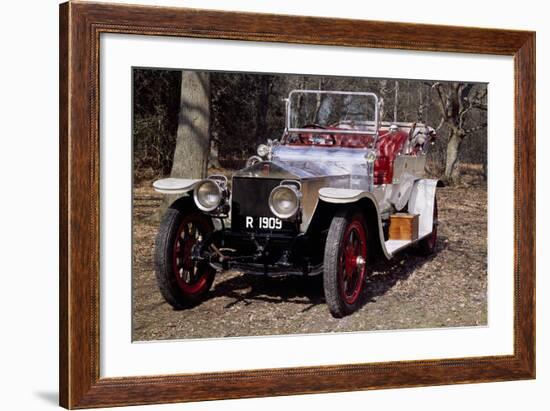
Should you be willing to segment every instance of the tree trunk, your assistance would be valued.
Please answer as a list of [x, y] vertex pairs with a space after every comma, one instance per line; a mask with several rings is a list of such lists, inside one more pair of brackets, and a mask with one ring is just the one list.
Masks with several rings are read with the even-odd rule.
[[259, 91], [256, 109], [256, 125], [255, 136], [256, 146], [267, 141], [266, 135], [267, 129], [267, 114], [269, 106], [269, 102], [270, 92], [271, 86], [270, 77], [266, 75], [262, 75], [260, 78]]
[[[298, 121], [303, 121], [306, 117], [304, 114], [304, 107], [302, 106], [303, 94], [298, 94], [298, 97], [293, 100], [292, 107], [292, 111], [290, 114], [290, 127], [295, 128], [303, 126], [305, 124], [298, 124]], [[298, 83], [294, 88], [300, 90], [305, 88], [305, 79], [302, 75]]]
[[219, 145], [218, 140], [211, 137], [210, 146], [210, 151], [208, 163], [208, 167], [211, 168], [209, 167], [220, 169], [222, 168], [221, 164], [219, 160]]
[[458, 155], [461, 143], [462, 143], [462, 137], [457, 129], [451, 129], [451, 134], [447, 143], [446, 160], [445, 172], [444, 177], [447, 182], [455, 182], [458, 177]]
[[210, 82], [209, 73], [187, 71], [183, 71], [182, 75], [180, 109], [179, 114], [176, 144], [170, 177], [193, 178], [202, 178], [206, 176], [210, 146]]
[[[176, 145], [174, 153], [170, 177], [199, 179], [206, 177], [210, 147], [210, 73], [183, 71], [182, 76]], [[159, 220], [168, 206], [180, 196], [176, 195], [165, 195], [162, 203], [157, 213], [152, 216], [154, 220]]]
[[384, 121], [385, 116], [386, 112], [385, 107], [385, 100], [383, 96], [379, 98], [379, 117], [380, 121]]
[[399, 120], [397, 119], [398, 113], [398, 104], [399, 86], [399, 82], [397, 81], [395, 81], [395, 88], [394, 101], [394, 105], [393, 122], [395, 123]]

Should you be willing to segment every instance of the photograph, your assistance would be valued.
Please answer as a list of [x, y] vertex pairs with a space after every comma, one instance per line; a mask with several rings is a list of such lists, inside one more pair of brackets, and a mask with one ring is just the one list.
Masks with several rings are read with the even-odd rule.
[[132, 67], [132, 341], [288, 335], [487, 326], [487, 120], [488, 84], [455, 80], [348, 77], [289, 73], [232, 72], [150, 67]]

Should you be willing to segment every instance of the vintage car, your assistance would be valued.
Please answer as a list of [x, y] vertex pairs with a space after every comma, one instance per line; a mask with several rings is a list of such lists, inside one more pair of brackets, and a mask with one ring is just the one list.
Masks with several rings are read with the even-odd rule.
[[379, 118], [380, 105], [377, 95], [367, 92], [293, 90], [285, 100], [286, 108], [285, 128], [280, 139], [260, 145], [256, 155], [248, 160], [246, 167], [234, 173], [230, 181], [223, 175], [212, 175], [204, 179], [165, 178], [154, 182], [154, 189], [161, 193], [180, 196], [168, 209], [161, 222], [156, 242], [155, 265], [159, 288], [166, 301], [176, 308], [194, 306], [206, 297], [217, 271], [233, 267], [247, 273], [269, 276], [294, 275], [308, 276], [322, 275], [326, 302], [333, 316], [340, 317], [350, 314], [361, 306], [369, 265], [378, 258], [390, 259], [399, 251], [414, 245], [424, 253], [434, 252], [437, 235], [436, 180], [424, 177], [427, 148], [435, 138], [434, 128], [418, 123], [381, 122]]

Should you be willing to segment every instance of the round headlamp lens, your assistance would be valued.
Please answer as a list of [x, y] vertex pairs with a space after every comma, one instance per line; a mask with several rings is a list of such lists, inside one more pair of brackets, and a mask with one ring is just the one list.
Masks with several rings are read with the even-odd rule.
[[213, 181], [209, 180], [205, 180], [199, 184], [195, 190], [195, 202], [198, 208], [204, 211], [212, 211], [218, 207], [221, 203], [222, 197], [221, 191], [218, 185]]
[[279, 218], [289, 218], [295, 215], [299, 208], [299, 198], [296, 190], [289, 186], [278, 186], [272, 190], [269, 200], [269, 205], [272, 212]]
[[269, 151], [269, 147], [268, 146], [264, 144], [260, 144], [257, 149], [257, 153], [260, 157], [264, 157], [268, 155]]

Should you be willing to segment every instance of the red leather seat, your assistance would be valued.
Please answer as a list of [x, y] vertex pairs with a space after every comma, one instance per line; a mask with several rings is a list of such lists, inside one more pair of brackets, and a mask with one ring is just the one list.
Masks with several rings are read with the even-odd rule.
[[379, 155], [374, 165], [374, 184], [391, 184], [393, 179], [393, 163], [396, 157], [401, 151], [408, 137], [408, 133], [401, 131], [394, 133], [387, 132], [378, 138], [376, 145]]

